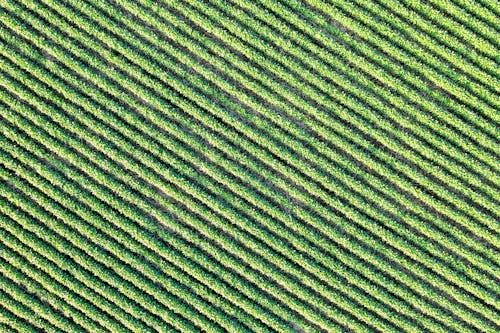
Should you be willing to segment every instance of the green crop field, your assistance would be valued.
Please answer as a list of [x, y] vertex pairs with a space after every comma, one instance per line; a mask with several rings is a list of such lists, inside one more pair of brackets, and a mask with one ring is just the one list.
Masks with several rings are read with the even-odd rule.
[[500, 332], [500, 1], [494, 0], [0, 0], [0, 332], [424, 332]]

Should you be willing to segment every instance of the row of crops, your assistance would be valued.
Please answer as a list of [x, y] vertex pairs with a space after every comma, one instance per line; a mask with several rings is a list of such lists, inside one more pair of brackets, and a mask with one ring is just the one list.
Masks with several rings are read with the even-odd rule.
[[296, 0], [133, 0], [45, 0], [35, 1], [7, 0], [0, 2], [0, 299], [0, 332], [169, 332], [173, 331], [212, 332], [495, 332], [499, 331], [500, 173], [500, 97], [500, 8], [497, 1], [441, 0], [300, 1]]

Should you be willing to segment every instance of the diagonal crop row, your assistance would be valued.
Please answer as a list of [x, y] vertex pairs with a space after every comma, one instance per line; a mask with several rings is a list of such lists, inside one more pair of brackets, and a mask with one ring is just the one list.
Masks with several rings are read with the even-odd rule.
[[[356, 32], [356, 36], [351, 36], [350, 34], [341, 32], [340, 27], [326, 23], [320, 25], [320, 30], [308, 34], [307, 39], [303, 38], [301, 42], [304, 43], [311, 39], [312, 40], [319, 45], [324, 45], [328, 47], [327, 49], [320, 51], [324, 54], [327, 51], [334, 54], [338, 54], [340, 52], [355, 55], [352, 50], [335, 47], [339, 42], [342, 43], [357, 44], [358, 52], [368, 52], [371, 44], [363, 43], [353, 37], [364, 37], [370, 41], [374, 37], [369, 34], [367, 36], [366, 27], [363, 31], [355, 24], [356, 20], [352, 19], [348, 20], [343, 17], [336, 16], [335, 19], [341, 21], [344, 29], [350, 29], [351, 33]], [[404, 55], [405, 62], [399, 61], [400, 65], [394, 64], [389, 61], [394, 55], [402, 52], [401, 50], [396, 48], [393, 52], [388, 53], [378, 48], [377, 52], [371, 52], [369, 57], [367, 60], [371, 61], [375, 60], [379, 63], [383, 63], [383, 68], [391, 68], [391, 70], [388, 74], [394, 71], [401, 74], [397, 76], [393, 75], [394, 79], [399, 79], [401, 83], [395, 85], [391, 83], [390, 77], [372, 64], [368, 63], [361, 63], [366, 69], [367, 65], [371, 69], [366, 72], [370, 75], [377, 73], [376, 79], [386, 84], [404, 96], [411, 96], [410, 103], [414, 100], [424, 102], [421, 96], [416, 96], [414, 91], [412, 95], [408, 95], [409, 92], [401, 89], [405, 84], [404, 80], [409, 80], [410, 85], [413, 87], [418, 87], [417, 90], [423, 90], [434, 97], [439, 99], [441, 103], [444, 103], [450, 105], [446, 98], [439, 98], [439, 94], [433, 94], [432, 91], [426, 82], [421, 80], [421, 78], [417, 75], [405, 75], [403, 71], [398, 67], [403, 63], [408, 63], [408, 54]], [[299, 21], [293, 17], [306, 15], [306, 18], [314, 22], [325, 22], [326, 19], [320, 15], [310, 15], [311, 9], [315, 9], [317, 11], [321, 9], [327, 9], [322, 7], [307, 7], [301, 6], [299, 15], [294, 10], [291, 15], [285, 17], [285, 20], [292, 20], [296, 25]], [[269, 3], [264, 4], [274, 11], [278, 15], [283, 16], [284, 8], [288, 8], [273, 2]], [[453, 113], [459, 110], [463, 113], [468, 112], [473, 119], [478, 118], [466, 108], [460, 107], [460, 105], [455, 103], [453, 108], [449, 108], [449, 111]], [[433, 101], [431, 100], [421, 106], [429, 105], [427, 108], [433, 113], [440, 114], [437, 109], [428, 103]], [[300, 25], [300, 30], [312, 31], [311, 22], [309, 22], [309, 28], [306, 21], [306, 25]], [[395, 47], [382, 40], [377, 40], [377, 43], [371, 45], [387, 44], [386, 48]], [[456, 83], [453, 79], [447, 87], [451, 89], [456, 89]], [[421, 64], [412, 67], [418, 74], [422, 68]], [[359, 63], [354, 56], [354, 58], [346, 57], [346, 62], [351, 63], [355, 61]], [[331, 40], [333, 35], [341, 36], [341, 40]], [[326, 56], [325, 58], [327, 63], [336, 59], [331, 57]], [[491, 126], [491, 125], [483, 121], [480, 126]], [[239, 4], [246, 7], [250, 6], [245, 3], [241, 3]], [[471, 126], [466, 121], [462, 126]], [[321, 33], [321, 39], [314, 37]], [[478, 132], [472, 136], [473, 137], [477, 136]], [[387, 77], [387, 81], [382, 79]], [[408, 68], [409, 63], [407, 66], [402, 68]], [[413, 50], [415, 48], [408, 48]], [[292, 48], [290, 51], [294, 51]]]
[[[184, 232], [181, 232], [181, 234], [185, 234], [185, 230]], [[161, 216], [164, 218], [165, 218], [165, 216]], [[101, 179], [102, 179], [102, 178], [101, 177]]]
[[[156, 264], [167, 274], [173, 275], [172, 267], [164, 262], [158, 261], [156, 259]], [[189, 285], [193, 289], [203, 288], [203, 286], [198, 286], [196, 282], [191, 279], [185, 278], [180, 280], [186, 285]], [[216, 296], [210, 295], [209, 301], [210, 300], [212, 304], [221, 304], [225, 306], [225, 308], [231, 310], [231, 307], [226, 304], [224, 304], [224, 300], [220, 300]], [[158, 283], [160, 283], [170, 277], [167, 275], [159, 276], [158, 272], [154, 272], [153, 275]], [[136, 263], [135, 267], [136, 266], [140, 265], [142, 262], [135, 260], [129, 256], [124, 256], [126, 262]], [[145, 257], [153, 257], [157, 254], [154, 252], [143, 251], [139, 253]], [[141, 272], [142, 272], [150, 277], [152, 275], [147, 273], [151, 272], [151, 267], [145, 267], [142, 264]], [[198, 271], [197, 279], [201, 281], [206, 281], [207, 277], [203, 273]], [[130, 241], [132, 240], [122, 236], [121, 240], [122, 244], [126, 244], [126, 246], [131, 246]], [[170, 256], [170, 261], [174, 261], [175, 259], [180, 260], [179, 257], [174, 254]], [[111, 228], [106, 228], [109, 230], [113, 230], [112, 233], [116, 238], [117, 231], [115, 231]], [[141, 232], [140, 230], [134, 230], [133, 233], [135, 235]], [[147, 239], [153, 237], [153, 235], [143, 237], [143, 239]], [[105, 212], [112, 215], [116, 215], [116, 212]], [[255, 325], [255, 322], [250, 321], [251, 325]], [[104, 241], [100, 240], [99, 243], [100, 244], [104, 243]], [[166, 249], [162, 249], [161, 252], [164, 253]], [[178, 278], [179, 277], [174, 274], [174, 277]], [[98, 205], [94, 204], [93, 206], [95, 207]], [[100, 213], [104, 213], [102, 209]], [[229, 295], [225, 294], [226, 298]], [[203, 291], [206, 293], [208, 291]], [[245, 319], [248, 321], [248, 318]], [[276, 323], [273, 324], [276, 326]], [[185, 263], [186, 265], [189, 263]]]
[[478, 1], [464, 0], [455, 0], [452, 2], [460, 8], [464, 9], [469, 15], [474, 16], [485, 24], [490, 26], [494, 30], [497, 32], [500, 32], [497, 25], [497, 20], [500, 15], [500, 12], [497, 7], [498, 1], [492, 1], [486, 2], [482, 0]]
[[[138, 277], [134, 278], [131, 271], [129, 267], [123, 267], [123, 264], [118, 260], [111, 261], [113, 258], [107, 258], [105, 265], [109, 266], [109, 269], [118, 270], [119, 274], [123, 276], [124, 274], [125, 279], [129, 280], [141, 288], [145, 288], [146, 295], [151, 294], [155, 297], [155, 299], [162, 303], [166, 302], [164, 299], [168, 296], [167, 291], [163, 290], [156, 285], [156, 289], [151, 288], [154, 285], [143, 277]], [[109, 281], [114, 282], [118, 286], [120, 282], [117, 278], [110, 274], [106, 270], [108, 269], [101, 269], [103, 276], [105, 276], [104, 281]], [[177, 304], [176, 311], [184, 308], [188, 314], [188, 318], [196, 318], [196, 316], [189, 312], [188, 307], [186, 310], [186, 306], [182, 304]], [[152, 303], [150, 308], [157, 308], [154, 313], [163, 313], [166, 311], [160, 312], [161, 307], [160, 307], [153, 301], [149, 299], [148, 303]], [[98, 248], [91, 253], [93, 254], [92, 258], [96, 258], [98, 260], [104, 261], [102, 253], [99, 256]], [[127, 252], [122, 251], [122, 256], [125, 257], [122, 261], [130, 262], [131, 255], [127, 256]], [[167, 287], [173, 288], [168, 284], [172, 285], [172, 282], [164, 278], [163, 282]], [[75, 250], [68, 254], [71, 256], [76, 256], [80, 252]], [[175, 300], [170, 295], [169, 299], [170, 301], [169, 305], [175, 304]], [[211, 326], [210, 322], [204, 322], [201, 326]], [[93, 247], [89, 244], [89, 245], [85, 246], [87, 252]], [[197, 299], [191, 298], [192, 304], [197, 305], [196, 303]], [[132, 290], [130, 291], [138, 295], [134, 288], [127, 288]], [[140, 296], [135, 296], [146, 300], [148, 300], [148, 297]], [[58, 243], [53, 242], [54, 246], [63, 246]], [[94, 264], [95, 269], [93, 270], [96, 271], [100, 266]], [[159, 291], [162, 291], [165, 296], [160, 296]], [[189, 299], [186, 292], [183, 296], [185, 295], [186, 299]], [[80, 255], [81, 260], [87, 259]], [[215, 313], [215, 307], [212, 308], [213, 313]], [[137, 280], [142, 280], [142, 283], [138, 283]], [[171, 322], [176, 322], [172, 317]], [[62, 245], [62, 239], [59, 239], [59, 240]], [[110, 265], [112, 261], [115, 265]], [[199, 319], [197, 323], [202, 323]], [[168, 318], [165, 314], [164, 319]], [[173, 291], [178, 293], [180, 291]], [[76, 235], [73, 237], [77, 237]], [[60, 213], [63, 214], [63, 212]]]
[[[459, 131], [465, 126], [471, 126], [470, 122], [459, 120], [465, 116], [469, 120], [479, 121], [479, 125], [489, 127], [491, 133], [491, 125], [481, 119], [467, 108], [460, 105], [463, 103], [455, 103], [447, 96], [440, 96], [440, 90], [433, 89], [428, 81], [422, 81], [421, 73], [423, 65], [418, 60], [412, 61], [411, 52], [415, 52], [416, 48], [411, 46], [401, 47], [409, 42], [405, 40], [400, 41], [401, 45], [396, 45], [382, 38], [383, 36], [374, 31], [375, 35], [369, 33], [373, 28], [354, 17], [345, 16], [345, 9], [339, 8], [334, 13], [328, 5], [315, 3], [312, 7], [294, 5], [293, 9], [299, 12], [309, 20], [318, 24], [323, 38], [312, 38], [317, 43], [329, 45], [328, 50], [334, 54], [340, 52], [354, 54], [352, 51], [334, 47], [332, 43], [347, 43], [351, 45], [357, 45], [354, 50], [366, 54], [368, 63], [360, 62], [355, 58], [346, 57], [348, 63], [355, 61], [361, 68], [369, 66], [368, 75], [379, 74], [374, 77], [375, 80], [387, 77], [383, 82], [403, 96], [410, 96], [409, 106], [415, 105], [412, 100], [421, 101], [420, 107], [436, 115], [442, 114], [440, 105], [431, 105], [435, 102], [431, 99], [426, 101], [425, 96], [418, 96], [417, 92], [422, 90], [446, 106], [451, 106], [445, 109], [452, 114], [459, 112], [453, 119], [448, 117], [442, 120], [453, 124], [461, 121], [462, 125], [455, 127], [457, 134], [464, 135]], [[451, 91], [456, 91], [457, 87], [456, 81], [462, 77], [457, 74], [440, 80], [434, 73], [437, 69], [430, 67], [426, 76], [434, 78], [430, 82], [437, 82], [439, 87], [445, 87]], [[389, 70], [386, 74], [369, 62], [374, 62]], [[274, 11], [281, 15], [283, 7], [273, 3]], [[469, 130], [468, 137], [475, 138], [479, 134]], [[390, 82], [391, 76], [400, 82], [399, 86]], [[413, 88], [406, 92], [402, 90], [408, 83]], [[332, 40], [332, 35], [341, 37], [338, 41]], [[443, 62], [435, 60], [436, 66]], [[312, 29], [302, 25], [301, 29]], [[308, 33], [312, 37], [318, 33]], [[338, 22], [333, 26], [330, 21]], [[386, 33], [394, 29], [385, 29]], [[298, 14], [292, 14], [291, 18]], [[430, 57], [420, 57], [425, 59]], [[464, 102], [468, 104], [468, 99]]]
[[[92, 261], [92, 259], [84, 256], [78, 251], [70, 251], [67, 255], [76, 260], [88, 270], [91, 266], [95, 268], [91, 270], [95, 277], [99, 272], [99, 267], [104, 276], [112, 277], [103, 280], [115, 286], [115, 289], [107, 287], [100, 281], [96, 279], [88, 279], [91, 275], [76, 266], [71, 265], [68, 263], [64, 266], [65, 270], [71, 272], [77, 276], [87, 278], [86, 282], [90, 284], [99, 291], [106, 293], [106, 297], [118, 304], [121, 303], [121, 307], [136, 314], [137, 318], [151, 322], [151, 315], [144, 313], [144, 309], [141, 309], [134, 304], [129, 300], [118, 294], [123, 293], [130, 295], [132, 294], [127, 290], [118, 286], [125, 283], [115, 278], [113, 279], [110, 271], [106, 271], [106, 269], [94, 264], [93, 266], [84, 265], [86, 264], [82, 261]], [[158, 309], [154, 313], [162, 316], [163, 319], [167, 319], [171, 317], [171, 322], [175, 322], [179, 325], [183, 324], [179, 318], [173, 317], [168, 312], [159, 310], [157, 304], [148, 299], [152, 306], [146, 306], [149, 304], [140, 303], [145, 305], [146, 308], [153, 308], [154, 306]], [[57, 257], [51, 261], [60, 263], [61, 258], [61, 254], [55, 252], [46, 246], [45, 245], [45, 250], [40, 253], [49, 253]], [[21, 200], [18, 195], [15, 199], [15, 203], [22, 206], [25, 210], [25, 207], [30, 207], [30, 214], [36, 214], [32, 212], [35, 207], [31, 207]], [[74, 238], [83, 238], [77, 234], [73, 234], [68, 229], [60, 228], [61, 232], [64, 232], [69, 239]], [[41, 216], [46, 223], [48, 217], [42, 217], [48, 213], [38, 210], [34, 211]], [[51, 244], [60, 248], [63, 246], [69, 247], [70, 245], [65, 242]], [[33, 190], [32, 193], [40, 200], [45, 199], [38, 193]], [[165, 328], [165, 324], [157, 323], [156, 328], [161, 330]], [[132, 327], [141, 327], [140, 323], [136, 319]], [[92, 247], [86, 242], [80, 241], [80, 244], [83, 244], [88, 248]], [[141, 295], [135, 298], [142, 298], [147, 300], [148, 298], [143, 295]], [[67, 214], [64, 210], [59, 210], [59, 214]], [[111, 313], [120, 315], [120, 311], [115, 311]], [[184, 323], [184, 327], [189, 330], [189, 326]], [[12, 195], [8, 193], [4, 193], [4, 195]], [[55, 205], [53, 204], [46, 206], [49, 207]], [[158, 320], [158, 316], [156, 318], [152, 320]], [[50, 204], [50, 202], [45, 202], [46, 204]], [[98, 251], [97, 247], [94, 252]], [[3, 162], [6, 163], [7, 159]], [[141, 330], [145, 329], [144, 326]], [[156, 326], [153, 323], [152, 326]]]
[[[25, 258], [33, 265], [44, 272], [52, 279], [56, 281], [75, 293], [79, 292], [88, 302], [95, 305], [102, 311], [106, 312], [117, 318], [105, 321], [105, 325], [118, 332], [126, 331], [126, 327], [134, 329], [140, 328], [141, 330], [148, 331], [148, 327], [137, 323], [130, 325], [134, 320], [130, 321], [130, 314], [122, 315], [123, 310], [115, 307], [104, 297], [99, 294], [94, 295], [96, 289], [104, 291], [109, 290], [101, 284], [93, 282], [90, 286], [85, 284], [85, 279], [82, 283], [80, 279], [90, 276], [83, 271], [73, 270], [65, 270], [58, 267], [52, 262], [42, 256], [33, 252], [22, 252], [28, 254]], [[30, 221], [26, 215], [19, 215], [19, 208], [15, 209], [10, 208], [11, 205], [17, 205], [17, 207], [22, 207], [22, 199], [19, 195], [14, 197], [6, 194], [6, 198], [13, 202], [7, 206], [2, 207], [2, 213], [7, 214], [13, 219], [21, 221]], [[105, 320], [104, 316], [110, 316], [105, 313], [101, 312], [100, 316], [101, 320]], [[118, 323], [117, 320], [123, 323], [123, 324]]]
[[[261, 267], [267, 271], [268, 272], [272, 272], [276, 270], [271, 267], [270, 267], [263, 265], [264, 264], [259, 262], [255, 263], [254, 261], [253, 265], [255, 266], [256, 265]], [[281, 276], [275, 273], [274, 273], [270, 276], [275, 276], [278, 280]], [[109, 151], [107, 152], [108, 156], [114, 156], [112, 155], [114, 154]], [[199, 207], [192, 206], [194, 207], [192, 208], [199, 210]], [[292, 280], [290, 280], [289, 284], [292, 283], [296, 283]], [[134, 171], [138, 172], [142, 172], [142, 171], [138, 169]], [[326, 307], [323, 308], [327, 310], [328, 311], [332, 311]], [[214, 219], [218, 218], [214, 215], [212, 215]], [[237, 249], [240, 251], [238, 252], [243, 252], [242, 249]], [[246, 253], [245, 253], [247, 258], [250, 256]], [[160, 181], [156, 180], [155, 182], [156, 184]], [[126, 163], [124, 162], [122, 158], [122, 163]], [[165, 173], [166, 169], [162, 172]], [[18, 123], [18, 127], [20, 124], [22, 123]], [[203, 213], [206, 215], [207, 213], [208, 212]]]
[[[394, 126], [398, 126], [397, 124], [401, 122], [399, 121], [393, 124], [393, 128]], [[441, 158], [437, 157], [439, 158], [434, 157], [434, 159], [440, 160], [441, 159], [442, 161], [442, 156]], [[443, 146], [443, 144], [438, 144], [438, 146]], [[406, 133], [410, 134], [412, 133], [408, 131]], [[413, 146], [416, 144], [414, 144], [410, 145], [410, 148], [413, 145]], [[445, 162], [448, 163], [449, 165], [449, 162]], [[383, 59], [385, 58], [380, 58]], [[444, 146], [446, 146], [445, 144]], [[446, 165], [445, 163], [444, 165]]]
[[[442, 156], [440, 157], [437, 158], [442, 160]], [[449, 160], [448, 162], [444, 162], [448, 164], [449, 164]], [[435, 155], [438, 156], [440, 155]], [[469, 193], [471, 193], [470, 191]], [[361, 124], [361, 126], [362, 126], [362, 125]], [[410, 156], [410, 158], [411, 158], [411, 157]], [[444, 160], [443, 159], [443, 161], [444, 161]]]
[[[13, 252], [3, 250], [0, 266], [3, 274], [20, 285], [24, 286], [31, 294], [36, 294], [57, 309], [59, 309], [70, 316], [73, 320], [85, 330], [95, 332], [104, 332], [108, 331], [93, 319], [98, 319], [103, 315], [102, 312], [93, 312], [94, 317], [90, 317], [83, 312], [89, 308], [89, 304], [73, 298], [75, 294], [70, 292], [72, 297], [66, 296], [67, 290], [59, 284], [55, 284], [54, 281], [47, 277], [41, 272], [35, 269], [20, 256]], [[11, 224], [15, 221], [9, 220], [2, 215], [1, 220]]]
[[184, 231], [183, 233], [185, 233]]
[[498, 37], [498, 33], [489, 27], [478, 19], [476, 15], [471, 15], [455, 4], [450, 1], [438, 1], [434, 0], [423, 6], [414, 2], [408, 2], [408, 6], [414, 10], [416, 10], [425, 15], [432, 23], [437, 24], [452, 34], [457, 38], [463, 38], [463, 42], [469, 47], [473, 47], [482, 52], [496, 62], [498, 62], [498, 56], [494, 49], [499, 46]]
[[[262, 90], [261, 91], [260, 89], [259, 94], [263, 94], [266, 95], [266, 93], [265, 90], [263, 93]], [[172, 21], [171, 17], [170, 19], [169, 17], [168, 21]], [[464, 190], [469, 192], [467, 193], [473, 193], [467, 190]], [[441, 157], [438, 158], [441, 159], [442, 159], [442, 155]], [[480, 200], [482, 199], [479, 195]], [[268, 93], [267, 93], [268, 96], [270, 94]], [[196, 53], [197, 55], [199, 54], [197, 53]], [[230, 57], [230, 56], [231, 55], [227, 56]], [[226, 68], [223, 69], [226, 70]], [[159, 29], [161, 29], [160, 27]], [[252, 85], [251, 83], [250, 85]], [[272, 89], [271, 87], [270, 89]], [[438, 154], [437, 156], [439, 156]], [[226, 53], [227, 55], [227, 52]], [[448, 163], [449, 165], [449, 162]], [[484, 200], [483, 201], [484, 203]]]
[[[33, 314], [29, 312], [29, 310], [22, 306], [19, 302], [12, 298], [7, 293], [0, 289], [0, 322], [12, 327], [17, 331], [14, 332], [30, 332], [34, 333], [39, 332], [41, 328], [40, 328], [39, 324], [32, 324], [33, 320]], [[22, 316], [24, 315], [31, 319], [31, 322], [26, 319]]]
[[[334, 61], [336, 60], [334, 59], [328, 59], [328, 57], [323, 58], [329, 62]], [[346, 65], [342, 65], [342, 63], [339, 63], [340, 68], [349, 68], [344, 66]], [[325, 51], [324, 50], [320, 50], [316, 52], [323, 52], [323, 55]], [[352, 59], [352, 55], [350, 58], [348, 57], [345, 58], [347, 59]], [[271, 20], [269, 18], [265, 20], [267, 21]], [[379, 58], [384, 59], [383, 57], [379, 57]], [[333, 50], [336, 48], [330, 48]], [[369, 74], [370, 72], [368, 71], [367, 73]], [[288, 17], [292, 17], [291, 15]], [[311, 46], [309, 47], [313, 47], [315, 46]], [[317, 50], [318, 50], [317, 46], [316, 49]], [[349, 70], [346, 71], [349, 72]], [[309, 29], [311, 29], [310, 27]], [[286, 30], [285, 28], [284, 30]], [[324, 40], [326, 40], [325, 38]], [[328, 75], [327, 73], [326, 75]], [[306, 26], [307, 28], [307, 25]]]
[[492, 28], [496, 33], [500, 33], [500, 29], [498, 27], [498, 18], [500, 15], [500, 11], [498, 8], [499, 1], [487, 1], [479, 0], [481, 1], [461, 0], [454, 0], [453, 3], [456, 4], [459, 8], [463, 8], [469, 16], [474, 16], [480, 21]]
[[[0, 215], [1, 257], [0, 297], [7, 306], [0, 306], [0, 325], [23, 331], [260, 331], [426, 331], [494, 332], [500, 326], [498, 295], [499, 210], [498, 125], [498, 60], [491, 16], [459, 18], [484, 4], [458, 0], [421, 3], [409, 0], [394, 8], [395, 0], [379, 0], [368, 3], [307, 1], [160, 1], [84, 0], [77, 5], [67, 0], [7, 1], [0, 5]], [[495, 13], [489, 4], [486, 13]]]
[[[0, 289], [11, 297], [12, 301], [4, 303], [7, 307], [11, 306], [15, 313], [25, 319], [29, 322], [49, 332], [64, 332], [63, 329], [67, 329], [77, 332], [85, 332], [82, 328], [77, 326], [61, 313], [42, 301], [34, 295], [29, 293], [20, 286], [2, 274], [0, 277]], [[3, 224], [0, 228], [0, 232], [2, 240], [3, 241], [9, 237], [6, 236]]]
[[[398, 8], [394, 8], [395, 1], [391, 0], [377, 0], [375, 4], [381, 3], [385, 9], [390, 8], [390, 12], [399, 16], [401, 19], [410, 24], [409, 27], [415, 30], [424, 32], [432, 39], [422, 38], [414, 33], [412, 36], [423, 47], [433, 51], [433, 53], [445, 59], [454, 66], [458, 66], [462, 62], [466, 62], [480, 70], [478, 74], [482, 72], [487, 72], [498, 78], [500, 73], [494, 66], [498, 61], [495, 57], [494, 46], [487, 41], [483, 40], [478, 36], [471, 36], [466, 29], [461, 28], [457, 34], [457, 27], [446, 15], [434, 13], [432, 7], [428, 4], [417, 4], [413, 1], [404, 1]], [[470, 45], [469, 40], [474, 40], [474, 45]], [[400, 20], [398, 26], [404, 25]], [[439, 14], [439, 20], [435, 19]], [[493, 100], [489, 102], [496, 103]]]
[[[459, 41], [447, 39], [445, 33], [437, 37], [430, 32], [434, 29], [431, 25], [414, 13], [410, 16], [411, 10], [403, 4], [394, 9], [394, 3], [391, 4], [390, 10], [385, 9], [386, 13], [377, 12], [377, 15], [382, 15], [390, 20], [378, 22], [376, 24], [372, 21], [370, 25], [365, 25], [370, 30], [377, 31], [384, 36], [394, 44], [399, 46], [404, 50], [417, 57], [423, 64], [431, 66], [444, 75], [454, 77], [454, 73], [449, 69], [456, 68], [464, 73], [472, 82], [465, 82], [459, 84], [468, 84], [479, 83], [487, 87], [493, 91], [497, 90], [490, 80], [498, 80], [498, 73], [494, 67], [495, 63], [493, 60], [483, 57], [475, 52], [470, 50], [466, 53], [463, 45]], [[404, 36], [400, 36], [390, 35], [390, 31], [384, 27], [388, 28], [389, 24], [393, 24], [395, 28], [406, 32]], [[362, 22], [369, 22], [373, 19], [359, 11], [354, 12], [352, 18], [356, 17]], [[345, 11], [354, 4], [343, 3], [338, 3]], [[387, 2], [392, 0], [379, 0], [388, 6]], [[379, 3], [378, 1], [373, 4], [372, 8]], [[481, 68], [481, 71], [475, 71], [477, 67]], [[369, 9], [371, 4], [365, 4]], [[481, 95], [480, 91], [476, 90], [475, 92]], [[443, 65], [449, 63], [448, 67]], [[439, 41], [434, 40], [436, 37]], [[433, 53], [431, 57], [429, 53]], [[467, 94], [467, 91], [462, 91]], [[424, 54], [428, 55], [426, 58]], [[444, 64], [442, 60], [446, 61]]]
[[[80, 269], [76, 270], [66, 271], [57, 268], [52, 269], [47, 272], [50, 278], [62, 284], [71, 291], [76, 292], [80, 291], [89, 304], [95, 304], [101, 309], [115, 317], [125, 325], [117, 323], [116, 319], [106, 320], [106, 313], [101, 313], [100, 318], [105, 326], [110, 327], [114, 331], [126, 331], [125, 327], [147, 331], [152, 329], [139, 323], [130, 326], [130, 315], [122, 315], [123, 310], [113, 309], [113, 304], [108, 300], [113, 298], [106, 298], [105, 293], [103, 298], [95, 294], [91, 291], [99, 286], [101, 288], [95, 290], [112, 290], [105, 287], [97, 281], [87, 287], [86, 281], [81, 279], [91, 275], [86, 274], [85, 271]], [[20, 193], [13, 195], [6, 192], [4, 194], [8, 200], [17, 205], [17, 209], [11, 204], [3, 206], [3, 211], [17, 221], [23, 221], [25, 226], [29, 226], [33, 231], [39, 234], [49, 235], [53, 234], [53, 230], [45, 228], [34, 221], [30, 216], [21, 214], [18, 209], [27, 203]], [[36, 267], [45, 269], [48, 267], [53, 268], [52, 264], [46, 265], [40, 265], [38, 260]], [[84, 302], [80, 302], [81, 308], [86, 310], [87, 307], [83, 307]], [[132, 303], [127, 308], [133, 310], [134, 306]], [[54, 225], [58, 226], [57, 221], [55, 221], [48, 226]], [[138, 321], [134, 317], [131, 322]], [[71, 275], [73, 272], [80, 272], [76, 274]], [[32, 212], [32, 216], [38, 215]], [[25, 186], [27, 184], [17, 183]], [[34, 210], [36, 213], [40, 210]], [[93, 311], [92, 307], [89, 311]], [[46, 261], [41, 262], [46, 263]]]
[[[13, 328], [20, 325], [18, 323], [14, 323], [11, 321], [7, 320], [6, 316], [2, 318], [2, 309], [0, 309], [0, 329], [2, 332], [9, 333], [28, 332], [34, 332], [34, 330], [30, 330], [29, 328], [16, 330]], [[3, 319], [6, 322], [2, 322]]]

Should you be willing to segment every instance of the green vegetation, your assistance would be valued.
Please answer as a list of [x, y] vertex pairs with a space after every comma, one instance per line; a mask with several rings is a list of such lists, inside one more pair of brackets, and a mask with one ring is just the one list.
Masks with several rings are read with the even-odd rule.
[[408, 332], [497, 332], [500, 325], [499, 278], [500, 258], [500, 148], [500, 17], [498, 1], [438, 0], [305, 1], [135, 0], [49, 0], [33, 1], [5, 0], [0, 5], [0, 331], [97, 332], [298, 332]]

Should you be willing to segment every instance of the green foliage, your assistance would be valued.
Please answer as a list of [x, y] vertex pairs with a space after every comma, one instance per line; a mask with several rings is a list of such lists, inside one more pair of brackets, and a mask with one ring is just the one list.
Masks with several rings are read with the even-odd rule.
[[500, 181], [498, 128], [499, 124], [498, 11], [487, 3], [455, 0], [421, 2], [412, 0], [340, 1], [144, 0], [24, 1], [8, 0], [0, 5], [0, 233], [1, 299], [0, 325], [22, 331], [147, 332], [151, 331], [266, 332], [322, 331], [494, 331], [498, 326], [499, 218], [498, 191]]

